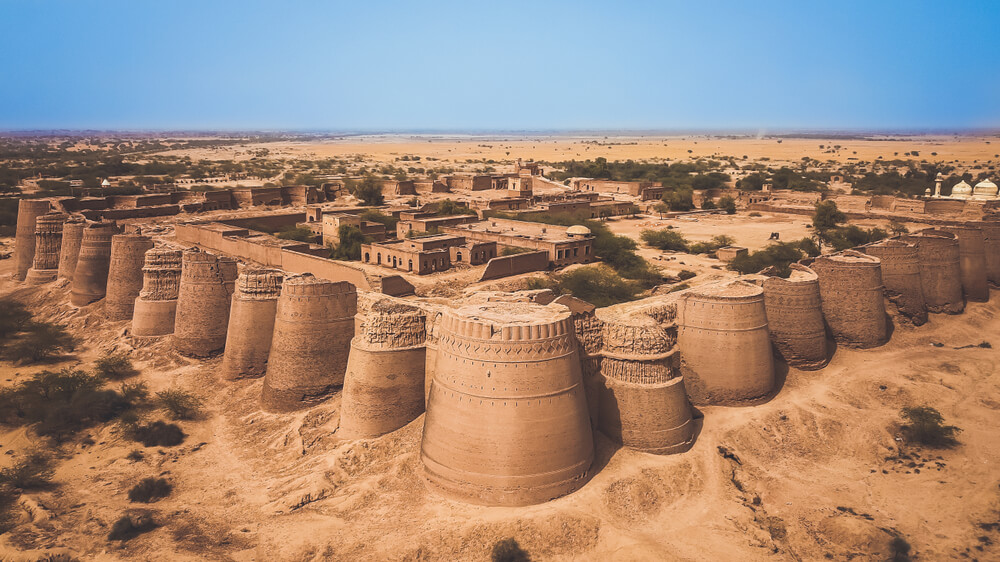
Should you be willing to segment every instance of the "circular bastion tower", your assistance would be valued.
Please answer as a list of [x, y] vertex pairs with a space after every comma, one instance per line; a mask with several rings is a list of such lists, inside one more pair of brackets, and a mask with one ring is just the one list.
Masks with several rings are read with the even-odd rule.
[[236, 263], [231, 258], [221, 257], [196, 249], [183, 251], [182, 266], [175, 317], [173, 340], [175, 349], [181, 354], [196, 357], [208, 356], [224, 349], [229, 316], [230, 301], [236, 278]]
[[846, 347], [867, 348], [880, 346], [888, 342], [888, 327], [884, 301], [881, 265], [879, 258], [848, 249], [840, 254], [817, 257], [811, 266], [818, 276], [824, 317], [835, 339]]
[[110, 321], [132, 320], [135, 302], [143, 286], [143, 269], [146, 252], [154, 247], [151, 237], [137, 234], [119, 234], [112, 237], [110, 262], [105, 305], [105, 314]]
[[73, 277], [71, 293], [71, 304], [78, 307], [84, 306], [104, 298], [106, 294], [107, 284], [110, 262], [112, 237], [118, 231], [113, 222], [97, 222], [87, 224], [83, 232], [78, 258]]
[[773, 271], [764, 270], [763, 288], [766, 312], [771, 340], [788, 365], [803, 370], [813, 370], [823, 368], [828, 363], [828, 352], [825, 323], [823, 318], [818, 277], [814, 271], [804, 265], [790, 264], [791, 274], [787, 279], [772, 275]]
[[227, 331], [224, 356], [221, 368], [222, 379], [235, 380], [243, 378], [257, 378], [264, 376], [272, 339], [277, 307], [283, 276], [281, 271], [270, 269], [246, 267], [239, 274], [236, 285], [236, 291], [233, 295]]
[[763, 288], [740, 280], [695, 288], [682, 295], [678, 303], [679, 343], [681, 354], [681, 368], [689, 397], [694, 404], [701, 405], [738, 404], [752, 402], [765, 398], [773, 389], [775, 381], [774, 367]]
[[275, 412], [288, 412], [308, 407], [324, 400], [338, 387], [343, 385], [351, 342], [355, 332], [354, 317], [357, 311], [357, 291], [349, 282], [334, 282], [304, 274], [285, 278], [278, 301], [273, 334], [262, 392], [262, 405], [265, 410]]
[[14, 275], [16, 280], [23, 281], [33, 264], [36, 246], [35, 237], [37, 218], [49, 212], [51, 203], [47, 200], [20, 199], [18, 205], [18, 211], [15, 234], [14, 260], [16, 269]]
[[446, 310], [441, 319], [437, 367], [431, 386], [421, 445], [423, 477], [431, 488], [451, 498], [483, 505], [520, 506], [544, 502], [572, 492], [585, 483], [594, 458], [593, 438], [581, 374], [579, 353], [570, 312], [562, 305], [499, 301]]
[[72, 280], [75, 270], [82, 240], [83, 231], [86, 225], [86, 221], [81, 216], [70, 216], [68, 220], [64, 223], [62, 235], [58, 269], [58, 277]]
[[994, 215], [990, 215], [985, 218], [981, 224], [984, 238], [984, 248], [986, 272], [988, 281], [994, 286], [1000, 286], [1000, 216]]
[[920, 268], [921, 287], [925, 302], [930, 312], [955, 314], [963, 312], [965, 306], [962, 289], [961, 278], [959, 244], [956, 236], [951, 233], [934, 229], [925, 229], [912, 234], [903, 236], [900, 240], [917, 245]]
[[692, 410], [681, 374], [677, 345], [676, 302], [644, 309], [636, 309], [626, 306], [598, 310], [598, 319], [602, 321], [601, 339], [602, 343], [600, 370], [599, 425], [602, 432], [613, 440], [633, 449], [655, 454], [672, 454], [687, 451], [693, 443], [694, 429]]
[[859, 248], [865, 253], [879, 258], [886, 295], [902, 315], [911, 320], [914, 325], [926, 324], [928, 311], [924, 297], [921, 282], [919, 252], [916, 244], [899, 240], [884, 240]]
[[959, 245], [961, 285], [966, 301], [983, 302], [989, 301], [989, 289], [987, 279], [984, 240], [982, 228], [975, 224], [968, 223], [961, 226], [948, 226], [941, 229], [956, 235]]
[[145, 252], [143, 270], [143, 286], [134, 304], [132, 327], [132, 335], [140, 337], [154, 337], [172, 334], [175, 326], [175, 319], [182, 264], [182, 251], [168, 248], [154, 248]]
[[36, 218], [35, 242], [36, 246], [32, 266], [28, 271], [25, 279], [28, 284], [41, 284], [53, 281], [58, 277], [59, 256], [62, 244], [63, 225], [69, 215], [63, 213], [51, 212]]
[[421, 310], [389, 299], [380, 299], [372, 304], [366, 312], [357, 316], [356, 334], [352, 340], [344, 383], [341, 405], [341, 418], [337, 436], [346, 439], [370, 438], [379, 436], [403, 427], [425, 411], [425, 315]]

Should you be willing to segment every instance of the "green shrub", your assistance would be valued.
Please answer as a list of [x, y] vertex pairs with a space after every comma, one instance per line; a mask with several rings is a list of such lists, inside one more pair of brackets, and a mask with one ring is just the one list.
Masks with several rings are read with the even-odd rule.
[[880, 228], [863, 229], [854, 225], [849, 225], [824, 230], [819, 232], [820, 237], [828, 244], [838, 251], [844, 250], [879, 241], [888, 237], [888, 233], [884, 230]]
[[360, 181], [349, 181], [344, 183], [351, 194], [358, 198], [364, 205], [371, 206], [376, 206], [384, 204], [384, 198], [382, 191], [381, 182], [369, 174]]
[[727, 265], [728, 269], [744, 274], [756, 273], [770, 266], [776, 266], [779, 276], [787, 278], [791, 272], [789, 265], [803, 258], [803, 253], [796, 243], [776, 242], [771, 244], [762, 250], [747, 254], [740, 255], [735, 258]]
[[491, 552], [491, 562], [530, 562], [531, 559], [528, 553], [522, 549], [516, 540], [512, 538], [507, 538], [499, 541], [494, 544]]
[[22, 303], [8, 299], [0, 299], [0, 337], [5, 337], [22, 331], [31, 319], [33, 314], [27, 311]]
[[677, 276], [682, 281], [690, 279], [697, 276], [695, 272], [688, 270], [681, 270]]
[[722, 196], [717, 204], [718, 208], [725, 210], [727, 214], [732, 215], [737, 212], [736, 202], [734, 198], [730, 196]]
[[108, 540], [125, 542], [157, 527], [150, 512], [143, 510], [125, 514], [114, 523], [108, 535]]
[[129, 437], [136, 441], [141, 443], [146, 447], [153, 447], [157, 446], [168, 447], [179, 445], [183, 442], [185, 436], [180, 427], [174, 424], [168, 424], [162, 421], [157, 421], [150, 424], [136, 425], [130, 432]]
[[715, 235], [710, 242], [701, 242], [689, 244], [687, 250], [690, 254], [711, 254], [715, 252], [720, 248], [732, 245], [736, 242], [733, 237], [726, 235]]
[[902, 428], [903, 433], [908, 442], [916, 443], [934, 448], [949, 448], [959, 445], [955, 435], [962, 430], [956, 426], [944, 425], [943, 416], [935, 409], [928, 406], [904, 407], [899, 414], [907, 423]]
[[368, 238], [364, 236], [359, 228], [351, 225], [343, 224], [338, 229], [339, 243], [330, 245], [330, 258], [338, 260], [353, 261], [360, 260], [362, 252], [361, 245], [371, 242]]
[[6, 348], [6, 355], [8, 359], [18, 364], [29, 364], [49, 358], [59, 352], [72, 351], [75, 347], [75, 340], [66, 330], [63, 326], [48, 323], [30, 322], [24, 327], [24, 334]]
[[198, 417], [202, 403], [201, 399], [189, 392], [177, 389], [169, 389], [156, 393], [156, 401], [159, 407], [165, 411], [171, 420], [191, 420]]
[[308, 227], [287, 226], [275, 235], [277, 238], [302, 242], [312, 242], [316, 239], [316, 235]]
[[897, 536], [890, 541], [890, 562], [910, 562], [911, 558], [910, 554], [911, 546], [904, 538]]
[[172, 487], [167, 480], [161, 478], [147, 477], [129, 490], [128, 497], [131, 502], [152, 503], [160, 499], [168, 497], [172, 491]]
[[95, 363], [95, 371], [97, 375], [107, 380], [119, 380], [137, 375], [138, 371], [134, 367], [127, 353], [109, 353], [98, 359]]
[[640, 235], [641, 239], [648, 245], [661, 250], [686, 251], [688, 247], [688, 243], [681, 233], [674, 230], [666, 229], [661, 230], [643, 230]]
[[14, 526], [14, 513], [20, 493], [13, 489], [13, 487], [6, 485], [0, 485], [0, 534], [7, 532]]
[[462, 205], [449, 199], [445, 199], [438, 204], [436, 214], [440, 216], [465, 215], [475, 215], [478, 213], [474, 210], [469, 208], [468, 206]]
[[845, 222], [847, 219], [846, 215], [838, 209], [835, 201], [823, 201], [815, 203], [815, 211], [812, 220], [813, 226], [818, 230], [822, 230], [834, 228], [839, 224]]
[[526, 248], [510, 246], [504, 246], [500, 253], [501, 256], [506, 256], [515, 255], [532, 251]]
[[387, 215], [375, 209], [368, 209], [361, 213], [360, 219], [364, 221], [374, 222], [384, 224], [388, 236], [395, 236], [399, 219], [391, 215]]
[[54, 472], [54, 464], [50, 456], [40, 451], [31, 451], [25, 455], [12, 466], [0, 470], [0, 487], [7, 486], [20, 490], [45, 488], [50, 485]]
[[633, 300], [641, 289], [636, 282], [624, 279], [612, 269], [604, 265], [593, 267], [579, 268], [558, 277], [559, 292], [566, 293], [590, 303], [598, 307], [602, 307]]

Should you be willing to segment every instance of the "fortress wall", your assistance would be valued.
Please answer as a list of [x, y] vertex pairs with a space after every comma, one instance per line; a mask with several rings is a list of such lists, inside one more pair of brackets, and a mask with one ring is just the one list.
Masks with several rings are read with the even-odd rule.
[[14, 259], [15, 265], [15, 279], [21, 281], [25, 279], [28, 270], [33, 263], [36, 244], [35, 240], [36, 222], [38, 217], [50, 211], [50, 201], [44, 200], [20, 199], [18, 206], [18, 211], [15, 235]]
[[965, 208], [965, 201], [960, 200], [938, 199], [926, 199], [924, 206], [924, 211], [926, 214], [941, 215], [957, 215], [962, 213]]
[[231, 259], [196, 250], [185, 250], [182, 255], [182, 266], [178, 295], [173, 342], [175, 348], [180, 354], [197, 357], [208, 356], [223, 349], [227, 332], [231, 296], [233, 291], [236, 277], [236, 264]]
[[495, 279], [536, 271], [543, 271], [548, 268], [549, 260], [549, 255], [547, 251], [537, 251], [507, 256], [501, 256], [490, 259], [479, 280], [480, 281]]
[[300, 273], [310, 273], [318, 277], [330, 280], [349, 283], [362, 290], [371, 291], [373, 288], [363, 270], [351, 266], [345, 263], [291, 250], [282, 250], [282, 268], [289, 272]]
[[444, 311], [441, 321], [436, 374], [432, 380], [421, 446], [422, 473], [431, 488], [447, 496], [467, 502], [489, 505], [519, 506], [540, 503], [574, 491], [586, 482], [594, 457], [593, 441], [580, 369], [580, 359], [570, 312], [563, 305], [507, 302], [490, 302]]
[[426, 312], [425, 319], [425, 381], [424, 385], [425, 403], [429, 400], [430, 390], [433, 378], [437, 370], [438, 348], [438, 342], [440, 334], [440, 324], [443, 314], [441, 310], [432, 310]]
[[120, 234], [112, 237], [110, 261], [105, 312], [108, 319], [114, 321], [132, 319], [135, 301], [143, 287], [143, 275], [142, 271], [145, 261], [145, 253], [154, 247], [151, 237], [138, 234]]
[[119, 220], [141, 218], [147, 218], [163, 216], [168, 216], [180, 214], [181, 210], [180, 206], [176, 205], [164, 205], [158, 206], [123, 209], [113, 209], [83, 210], [79, 212], [87, 218], [93, 220]]
[[172, 334], [175, 326], [176, 310], [182, 266], [182, 251], [163, 248], [155, 248], [145, 252], [143, 270], [143, 286], [134, 304], [132, 327], [132, 335], [140, 337], [152, 337]]
[[112, 236], [118, 231], [113, 223], [88, 223], [84, 229], [76, 267], [74, 272], [71, 293], [71, 303], [75, 306], [84, 306], [105, 297], [110, 263]]
[[977, 225], [969, 224], [964, 226], [953, 226], [943, 227], [942, 230], [955, 234], [959, 243], [960, 271], [961, 283], [964, 295], [967, 301], [984, 302], [989, 301], [989, 289], [987, 279], [985, 249], [983, 230]]
[[[603, 391], [603, 379], [601, 375], [601, 369], [603, 341], [602, 336], [603, 322], [597, 318], [595, 313], [596, 307], [587, 302], [568, 295], [563, 295], [546, 302], [542, 302], [555, 295], [547, 295], [540, 300], [536, 297], [535, 302], [542, 304], [553, 302], [567, 307], [570, 311], [574, 326], [574, 335], [579, 347], [579, 351], [581, 359], [581, 369], [592, 430], [599, 430], [600, 406], [600, 398]], [[538, 291], [536, 295], [542, 295], [542, 291]]]
[[770, 336], [774, 345], [788, 364], [799, 369], [810, 370], [822, 368], [828, 361], [826, 333], [822, 310], [818, 277], [814, 271], [800, 264], [791, 264], [792, 274], [787, 280], [776, 276], [768, 276], [763, 281], [764, 300]]
[[847, 347], [868, 348], [880, 346], [888, 341], [888, 328], [884, 302], [880, 260], [876, 257], [849, 250], [833, 256], [820, 256], [812, 263], [812, 269], [818, 274], [824, 317], [835, 339]]
[[356, 334], [352, 341], [346, 372], [342, 397], [340, 426], [337, 432], [338, 437], [352, 439], [376, 437], [403, 427], [425, 411], [425, 316], [421, 310], [383, 298], [372, 304], [366, 312], [356, 316]]
[[921, 282], [919, 252], [916, 244], [897, 240], [885, 240], [877, 243], [859, 248], [862, 251], [879, 259], [881, 263], [882, 277], [887, 298], [895, 304], [900, 314], [911, 320], [914, 325], [923, 325], [927, 320], [927, 307], [925, 302]]
[[928, 310], [932, 312], [959, 313], [965, 309], [961, 283], [960, 256], [957, 238], [954, 234], [936, 229], [925, 229], [916, 233], [900, 237], [902, 241], [917, 244], [922, 291]]
[[681, 296], [678, 319], [680, 327], [678, 337], [681, 354], [681, 367], [688, 395], [694, 404], [738, 404], [763, 398], [772, 391], [774, 384], [774, 367], [763, 290], [763, 288], [739, 281], [695, 288]]
[[278, 302], [273, 334], [262, 394], [262, 406], [269, 411], [291, 411], [307, 407], [325, 399], [335, 388], [343, 384], [348, 360], [350, 342], [354, 335], [354, 318], [357, 308], [357, 291], [351, 283], [327, 281], [305, 274], [284, 279]]
[[278, 299], [283, 277], [280, 271], [258, 268], [244, 268], [237, 278], [236, 290], [232, 298], [223, 361], [220, 369], [222, 378], [226, 380], [234, 380], [242, 378], [256, 378], [264, 376], [271, 345]]
[[289, 226], [293, 226], [299, 223], [305, 222], [307, 219], [306, 212], [301, 212], [263, 215], [252, 217], [224, 219], [224, 224], [245, 229], [252, 229], [257, 226], [268, 228], [271, 232], [275, 232]]
[[1000, 216], [992, 220], [984, 220], [981, 224], [984, 237], [984, 248], [986, 272], [988, 281], [994, 285], [1000, 285]]
[[38, 216], [36, 220], [35, 243], [36, 245], [32, 267], [27, 271], [25, 281], [30, 284], [41, 284], [53, 281], [58, 277], [58, 271], [64, 224], [68, 217], [65, 213], [52, 212]]
[[72, 216], [64, 223], [61, 242], [60, 255], [58, 269], [58, 277], [72, 280], [79, 254], [85, 222], [81, 217], [76, 216]]

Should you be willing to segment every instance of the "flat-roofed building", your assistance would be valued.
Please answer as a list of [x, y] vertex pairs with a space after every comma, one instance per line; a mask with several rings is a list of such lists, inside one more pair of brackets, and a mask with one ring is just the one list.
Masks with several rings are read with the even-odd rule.
[[579, 263], [588, 263], [596, 260], [593, 251], [594, 238], [589, 229], [581, 225], [569, 227], [522, 221], [499, 219], [492, 219], [480, 222], [441, 228], [444, 232], [472, 240], [494, 242], [499, 246], [548, 251], [550, 264], [556, 266], [562, 266]]

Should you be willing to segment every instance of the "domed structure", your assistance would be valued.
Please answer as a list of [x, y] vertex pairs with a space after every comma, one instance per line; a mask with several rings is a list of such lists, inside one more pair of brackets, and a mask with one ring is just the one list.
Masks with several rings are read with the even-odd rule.
[[568, 228], [566, 234], [570, 237], [580, 237], [589, 236], [592, 234], [590, 229], [588, 227], [581, 225], [575, 225]]
[[950, 197], [957, 199], [970, 199], [972, 192], [972, 187], [967, 183], [964, 180], [953, 186]]
[[987, 179], [985, 179], [976, 184], [973, 190], [973, 199], [996, 199], [998, 194], [998, 185]]

